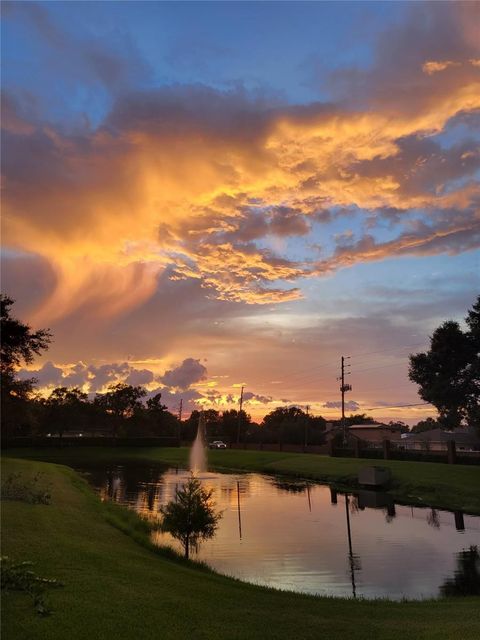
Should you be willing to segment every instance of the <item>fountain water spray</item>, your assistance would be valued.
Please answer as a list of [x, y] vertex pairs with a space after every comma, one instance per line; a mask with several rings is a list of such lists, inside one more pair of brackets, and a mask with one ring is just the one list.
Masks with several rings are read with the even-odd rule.
[[201, 472], [206, 470], [206, 461], [205, 446], [206, 432], [205, 417], [203, 411], [200, 414], [196, 438], [192, 447], [190, 455], [190, 468], [193, 474], [196, 475]]

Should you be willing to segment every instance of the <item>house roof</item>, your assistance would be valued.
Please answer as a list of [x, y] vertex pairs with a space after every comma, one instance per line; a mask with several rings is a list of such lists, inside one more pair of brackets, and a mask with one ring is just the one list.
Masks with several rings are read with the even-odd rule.
[[[359, 425], [354, 425], [347, 427], [348, 434], [353, 437], [359, 440], [363, 440], [371, 442], [381, 442], [387, 439], [400, 439], [401, 434], [399, 429], [385, 424], [363, 424]], [[328, 436], [337, 433], [343, 433], [343, 428], [338, 426], [326, 431], [324, 435]]]
[[394, 429], [394, 430], [398, 429], [396, 427], [392, 427], [388, 425], [376, 423], [370, 423], [368, 424], [355, 424], [348, 427], [348, 428], [352, 430], [353, 428], [354, 430], [361, 429], [386, 429], [390, 430]]
[[454, 440], [456, 444], [480, 446], [480, 439], [473, 429], [462, 429], [454, 431], [446, 431], [439, 428], [419, 433], [408, 434], [408, 441], [431, 442], [446, 442], [450, 440]]

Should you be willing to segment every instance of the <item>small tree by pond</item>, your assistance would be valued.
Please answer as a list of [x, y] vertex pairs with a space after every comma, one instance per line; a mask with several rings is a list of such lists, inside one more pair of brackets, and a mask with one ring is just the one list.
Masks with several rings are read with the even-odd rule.
[[174, 538], [180, 541], [184, 549], [185, 558], [189, 559], [189, 553], [192, 546], [196, 548], [200, 540], [212, 538], [218, 526], [218, 522], [223, 514], [215, 512], [214, 505], [211, 499], [212, 490], [208, 491], [203, 488], [199, 480], [192, 476], [184, 486], [176, 491], [176, 498], [160, 509], [163, 518], [161, 527], [162, 531], [170, 533]]

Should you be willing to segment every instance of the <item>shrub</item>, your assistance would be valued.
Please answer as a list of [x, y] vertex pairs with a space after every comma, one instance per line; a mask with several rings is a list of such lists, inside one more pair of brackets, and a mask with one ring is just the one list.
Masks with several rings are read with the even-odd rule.
[[1, 590], [6, 592], [13, 591], [21, 591], [27, 593], [31, 598], [33, 602], [35, 610], [38, 614], [44, 616], [49, 615], [53, 612], [48, 607], [44, 598], [44, 592], [47, 587], [58, 587], [63, 585], [55, 579], [43, 578], [34, 573], [31, 568], [34, 564], [28, 561], [16, 562], [7, 556], [2, 556], [0, 560], [1, 572]]
[[1, 489], [1, 497], [5, 500], [12, 500], [24, 502], [32, 504], [51, 504], [51, 495], [49, 487], [45, 488], [39, 486], [39, 483], [42, 479], [43, 474], [38, 473], [29, 480], [24, 480], [21, 473], [12, 473], [3, 481]]

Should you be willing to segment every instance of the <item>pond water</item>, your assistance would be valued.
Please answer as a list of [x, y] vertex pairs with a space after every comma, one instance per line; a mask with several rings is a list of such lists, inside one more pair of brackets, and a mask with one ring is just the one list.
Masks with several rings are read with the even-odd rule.
[[[191, 557], [204, 561], [219, 572], [247, 581], [276, 588], [323, 595], [372, 598], [378, 597], [418, 599], [439, 596], [446, 593], [480, 593], [480, 559], [473, 546], [480, 545], [480, 518], [441, 510], [395, 505], [386, 494], [361, 490], [347, 495], [337, 493], [327, 486], [293, 481], [256, 474], [229, 474], [205, 472], [198, 475], [205, 488], [212, 489], [216, 508], [224, 512], [217, 533], [212, 540], [204, 541]], [[159, 519], [159, 508], [174, 498], [176, 490], [189, 478], [189, 471], [151, 466], [118, 465], [100, 469], [85, 469], [102, 499], [119, 502], [152, 519]], [[153, 539], [159, 544], [168, 544], [181, 552], [181, 546], [168, 534], [153, 532]]]

